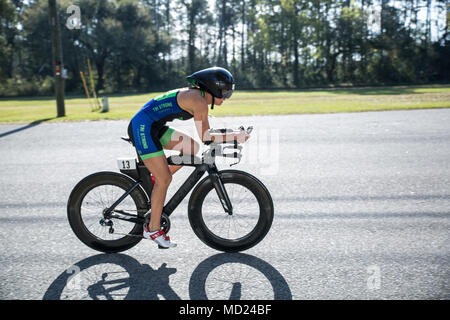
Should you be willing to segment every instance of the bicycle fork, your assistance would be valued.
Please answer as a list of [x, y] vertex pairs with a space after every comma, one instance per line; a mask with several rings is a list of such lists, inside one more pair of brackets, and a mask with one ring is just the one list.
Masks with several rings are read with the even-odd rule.
[[222, 179], [221, 179], [216, 166], [213, 164], [214, 165], [210, 165], [208, 169], [208, 173], [211, 178], [214, 187], [219, 198], [223, 208], [225, 212], [232, 216], [233, 212], [233, 208], [230, 200], [226, 190], [223, 183]]

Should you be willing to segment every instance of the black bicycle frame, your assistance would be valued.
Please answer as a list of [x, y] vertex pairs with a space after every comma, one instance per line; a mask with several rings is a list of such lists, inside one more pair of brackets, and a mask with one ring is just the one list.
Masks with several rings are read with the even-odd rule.
[[[195, 169], [163, 208], [163, 214], [169, 217], [187, 195], [195, 186], [203, 176], [205, 172], [208, 172], [221, 203], [225, 212], [232, 216], [233, 209], [229, 198], [216, 166], [214, 162], [210, 163], [205, 163], [197, 157], [191, 155], [189, 163], [181, 162], [181, 163], [173, 161], [172, 156], [167, 159], [169, 165], [193, 166]], [[114, 210], [137, 186], [141, 185], [150, 199], [153, 186], [151, 181], [150, 174], [143, 163], [139, 161], [135, 170], [121, 170], [121, 172], [136, 180], [132, 187], [128, 190], [110, 207], [104, 211], [104, 218], [114, 218], [126, 221], [138, 223], [144, 223], [144, 218], [119, 210]], [[114, 215], [113, 212], [121, 215], [122, 216]]]

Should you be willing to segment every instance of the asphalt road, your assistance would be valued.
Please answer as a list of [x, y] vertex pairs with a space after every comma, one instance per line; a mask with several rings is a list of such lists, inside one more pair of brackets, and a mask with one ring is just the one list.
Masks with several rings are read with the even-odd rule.
[[[116, 171], [116, 157], [135, 155], [129, 145], [118, 138], [126, 133], [127, 121], [112, 121], [25, 125], [0, 125], [0, 299], [238, 299], [450, 299], [450, 258], [450, 109], [346, 114], [211, 118], [214, 127], [255, 126], [254, 134], [245, 146], [243, 162], [233, 168], [248, 171], [262, 180], [271, 192], [275, 206], [275, 216], [272, 228], [264, 240], [255, 247], [239, 254], [224, 254], [209, 248], [196, 238], [187, 219], [186, 198], [173, 214], [171, 236], [179, 247], [160, 251], [151, 241], [142, 241], [135, 247], [121, 254], [105, 255], [88, 248], [74, 236], [66, 219], [66, 203], [71, 190], [78, 181], [90, 173], [103, 170]], [[169, 198], [191, 170], [184, 167], [174, 178]], [[174, 127], [193, 133], [192, 123], [175, 121]], [[222, 161], [218, 167], [225, 169], [227, 165]]]

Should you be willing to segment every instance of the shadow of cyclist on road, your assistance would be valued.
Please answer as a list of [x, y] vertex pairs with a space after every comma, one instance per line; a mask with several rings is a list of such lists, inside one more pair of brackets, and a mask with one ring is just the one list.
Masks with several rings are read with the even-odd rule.
[[169, 276], [177, 272], [175, 268], [168, 268], [165, 262], [158, 269], [154, 269], [147, 264], [141, 264], [132, 257], [122, 254], [100, 254], [85, 259], [75, 264], [62, 273], [50, 286], [47, 290], [43, 298], [44, 300], [77, 299], [110, 300], [118, 299], [135, 300], [156, 300], [162, 297], [167, 300], [180, 300], [180, 298], [169, 285]]
[[107, 280], [109, 274], [105, 272], [102, 275], [101, 280], [88, 286], [87, 290], [90, 298], [94, 300], [99, 300], [99, 297], [103, 297], [107, 300], [114, 300], [115, 292], [128, 288], [135, 288], [139, 287], [139, 290], [130, 290], [126, 297], [127, 300], [138, 300], [142, 299], [151, 300], [159, 300], [158, 293], [168, 300], [176, 300], [180, 299], [174, 291], [169, 287], [169, 276], [177, 271], [175, 268], [166, 268], [167, 264], [163, 263], [157, 270], [152, 269], [149, 265], [143, 264], [140, 273], [140, 281], [145, 281], [145, 284], [140, 284], [133, 278], [129, 277]]
[[[102, 300], [124, 299], [129, 300], [155, 300], [163, 298], [167, 300], [177, 300], [181, 299], [170, 285], [170, 276], [176, 273], [176, 268], [168, 268], [165, 262], [157, 270], [146, 264], [141, 264], [135, 259], [125, 254], [100, 254], [85, 259], [78, 262], [60, 274], [49, 287], [44, 295], [43, 300], [58, 300], [62, 299], [77, 300], [85, 299]], [[291, 291], [285, 279], [273, 266], [261, 259], [247, 254], [237, 253], [219, 253], [204, 260], [194, 269], [189, 281], [189, 295], [192, 300], [215, 299], [227, 299], [231, 300], [250, 299], [261, 296], [263, 298], [288, 300], [292, 299]]]

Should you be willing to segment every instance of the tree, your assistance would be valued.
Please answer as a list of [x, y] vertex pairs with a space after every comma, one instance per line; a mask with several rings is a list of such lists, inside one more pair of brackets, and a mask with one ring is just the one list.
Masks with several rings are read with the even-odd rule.
[[207, 5], [206, 0], [180, 0], [186, 11], [186, 16], [187, 28], [185, 29], [188, 35], [187, 47], [188, 65], [187, 69], [189, 73], [193, 73], [196, 69], [196, 45], [197, 31], [200, 25], [205, 23], [208, 21], [209, 15], [208, 11], [204, 9], [208, 6]]
[[[90, 59], [98, 89], [110, 92], [145, 90], [162, 90], [185, 84], [184, 75], [215, 64], [229, 68], [235, 76], [239, 88], [296, 88], [337, 84], [348, 82], [358, 85], [390, 83], [424, 83], [432, 81], [449, 81], [450, 39], [448, 28], [448, 0], [407, 0], [403, 1], [373, 0], [214, 0], [58, 0], [61, 26], [64, 64], [69, 71], [65, 89], [73, 94], [83, 92], [78, 72], [86, 70], [86, 58]], [[0, 0], [0, 95], [33, 94], [51, 94], [53, 89], [52, 64], [47, 0]], [[64, 26], [69, 15], [65, 9], [74, 4], [81, 8], [81, 29], [69, 29]], [[428, 14], [424, 17], [418, 13], [422, 10]]]
[[348, 7], [346, 2], [346, 6], [342, 7], [340, 13], [339, 17], [336, 18], [336, 40], [338, 47], [338, 52], [342, 54], [341, 67], [342, 76], [341, 80], [353, 82], [355, 81], [357, 65], [355, 59], [361, 62], [361, 54], [363, 54], [365, 37], [368, 35], [366, 22], [367, 17], [362, 10], [353, 4]]
[[18, 11], [11, 1], [5, 0], [0, 0], [0, 79], [12, 78], [13, 76], [14, 53], [16, 46], [16, 41], [20, 31], [15, 27], [19, 21]]

